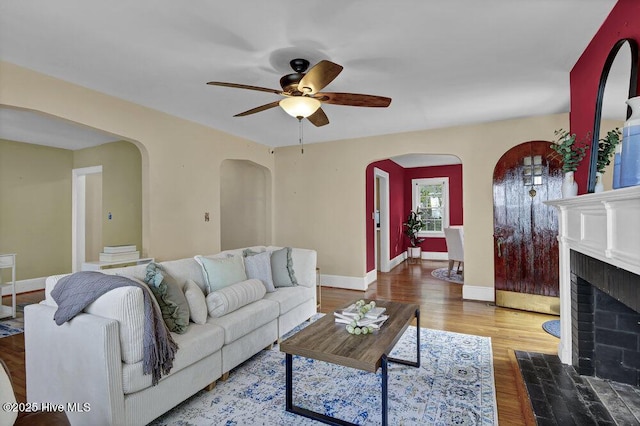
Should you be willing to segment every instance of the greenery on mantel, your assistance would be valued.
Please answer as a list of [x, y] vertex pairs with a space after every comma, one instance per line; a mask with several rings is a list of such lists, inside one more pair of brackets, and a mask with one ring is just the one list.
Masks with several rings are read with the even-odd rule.
[[409, 237], [411, 247], [416, 247], [426, 239], [422, 238], [418, 238], [418, 234], [422, 228], [424, 228], [426, 223], [418, 213], [411, 211], [407, 218], [407, 222], [404, 223], [405, 229], [405, 235]]
[[616, 147], [621, 141], [621, 133], [619, 128], [615, 128], [614, 130], [610, 130], [605, 137], [600, 139], [598, 143], [597, 170], [600, 173], [604, 173], [606, 166], [608, 166], [615, 151]]
[[558, 155], [562, 165], [562, 169], [564, 173], [569, 172], [574, 172], [577, 170], [578, 166], [585, 156], [589, 147], [586, 143], [579, 146], [576, 143], [576, 134], [570, 134], [567, 130], [561, 129], [554, 131], [557, 139], [550, 146]]

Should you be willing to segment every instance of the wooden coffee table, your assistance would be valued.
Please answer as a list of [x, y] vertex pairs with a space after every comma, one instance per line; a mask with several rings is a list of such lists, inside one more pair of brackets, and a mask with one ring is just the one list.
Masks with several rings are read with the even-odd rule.
[[[419, 305], [385, 301], [376, 301], [377, 306], [385, 307], [389, 317], [380, 329], [371, 334], [363, 335], [352, 335], [347, 332], [344, 324], [335, 323], [333, 314], [328, 314], [294, 335], [280, 343], [280, 350], [286, 354], [286, 411], [290, 412], [333, 425], [352, 425], [352, 423], [300, 407], [293, 404], [293, 382], [292, 371], [293, 355], [297, 355], [375, 373], [382, 367], [382, 425], [388, 425], [388, 393], [387, 362], [394, 362], [416, 367], [420, 367], [420, 346]], [[416, 319], [417, 329], [417, 357], [415, 362], [387, 357], [414, 318]]]

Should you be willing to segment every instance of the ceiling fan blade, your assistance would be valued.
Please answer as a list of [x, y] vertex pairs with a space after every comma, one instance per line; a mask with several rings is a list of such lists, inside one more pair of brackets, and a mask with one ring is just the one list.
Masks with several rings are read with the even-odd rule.
[[314, 97], [325, 103], [339, 105], [365, 107], [388, 107], [391, 102], [391, 98], [381, 96], [361, 94], [327, 92], [325, 93], [317, 93]]
[[344, 67], [326, 60], [322, 60], [308, 71], [298, 84], [298, 90], [305, 94], [313, 94], [321, 90], [337, 77]]
[[260, 87], [234, 83], [222, 82], [211, 81], [206, 84], [210, 85], [228, 87], [252, 90], [265, 92], [278, 94], [282, 95], [284, 93], [280, 90]]
[[329, 124], [329, 119], [321, 108], [318, 108], [315, 113], [308, 117], [307, 118], [309, 121], [317, 127], [323, 126]]
[[275, 101], [270, 103], [269, 103], [237, 114], [233, 116], [236, 117], [240, 117], [249, 115], [263, 111], [279, 106], [279, 101]]

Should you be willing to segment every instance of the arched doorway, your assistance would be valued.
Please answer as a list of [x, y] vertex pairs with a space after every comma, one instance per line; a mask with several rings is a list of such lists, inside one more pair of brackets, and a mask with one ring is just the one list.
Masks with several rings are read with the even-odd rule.
[[544, 201], [560, 198], [562, 181], [561, 164], [553, 156], [554, 152], [550, 147], [550, 142], [542, 141], [532, 141], [515, 146], [505, 153], [495, 166], [493, 180], [494, 226], [494, 251], [495, 295], [496, 305], [538, 312], [559, 314], [558, 257], [558, 243], [557, 238], [558, 228], [557, 215], [553, 208], [545, 205]]

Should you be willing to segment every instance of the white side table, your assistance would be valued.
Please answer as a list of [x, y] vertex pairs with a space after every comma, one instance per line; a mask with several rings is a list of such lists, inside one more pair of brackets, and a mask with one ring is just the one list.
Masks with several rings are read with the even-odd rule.
[[0, 289], [11, 286], [12, 301], [12, 305], [8, 306], [2, 305], [0, 300], [0, 318], [3, 318], [11, 316], [14, 318], [16, 317], [16, 292], [15, 288], [16, 278], [16, 253], [12, 254], [0, 254], [0, 270], [10, 268], [12, 269], [12, 278], [10, 283], [6, 283], [0, 284]]

